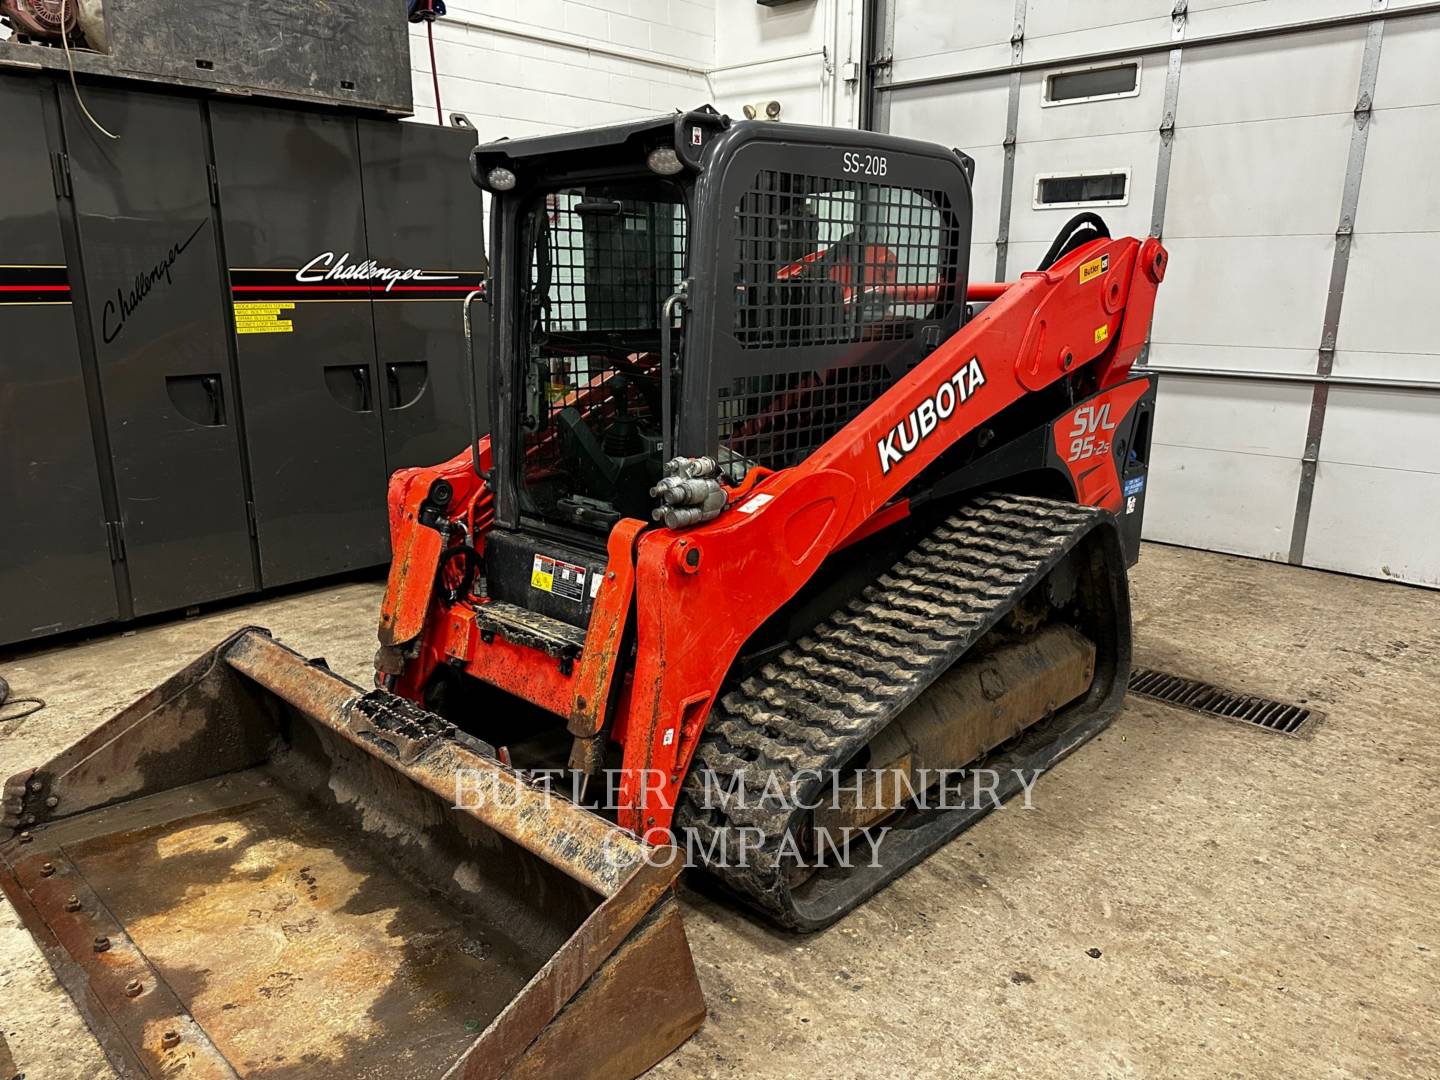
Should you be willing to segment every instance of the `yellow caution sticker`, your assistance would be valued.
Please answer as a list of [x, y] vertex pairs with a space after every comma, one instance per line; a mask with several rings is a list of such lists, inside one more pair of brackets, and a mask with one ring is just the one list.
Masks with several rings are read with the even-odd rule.
[[1104, 342], [1108, 337], [1108, 324], [1103, 324], [1094, 330], [1094, 342], [1097, 344]]
[[295, 302], [284, 302], [257, 301], [255, 302], [234, 302], [236, 334], [293, 333], [293, 322], [281, 316], [295, 309]]
[[1109, 270], [1109, 255], [1107, 253], [1081, 265], [1079, 269], [1079, 284], [1085, 284]]
[[586, 567], [537, 554], [533, 560], [531, 583], [532, 588], [578, 602], [584, 602], [588, 571]]

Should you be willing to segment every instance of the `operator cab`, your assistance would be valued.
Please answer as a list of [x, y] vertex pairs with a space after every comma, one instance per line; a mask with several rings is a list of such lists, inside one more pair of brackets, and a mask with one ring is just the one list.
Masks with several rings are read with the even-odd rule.
[[[606, 536], [623, 517], [650, 521], [665, 463], [675, 456], [712, 458], [729, 484], [755, 469], [797, 465], [962, 323], [970, 226], [969, 158], [933, 145], [864, 132], [731, 120], [707, 109], [581, 132], [482, 145], [472, 154], [472, 177], [491, 197], [491, 476], [497, 526], [486, 545], [490, 596], [585, 627], [595, 573], [604, 569]], [[561, 579], [568, 598], [556, 599], [553, 582]]]

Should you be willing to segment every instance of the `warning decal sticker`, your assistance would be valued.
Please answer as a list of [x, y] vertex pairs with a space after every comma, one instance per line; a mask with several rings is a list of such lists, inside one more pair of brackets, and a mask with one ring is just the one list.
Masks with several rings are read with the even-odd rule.
[[572, 564], [537, 554], [533, 561], [531, 584], [532, 588], [578, 602], [584, 601], [587, 571], [584, 566]]
[[238, 302], [234, 304], [236, 330], [236, 334], [291, 333], [295, 329], [290, 317], [281, 318], [282, 314], [287, 315], [296, 307], [295, 302]]

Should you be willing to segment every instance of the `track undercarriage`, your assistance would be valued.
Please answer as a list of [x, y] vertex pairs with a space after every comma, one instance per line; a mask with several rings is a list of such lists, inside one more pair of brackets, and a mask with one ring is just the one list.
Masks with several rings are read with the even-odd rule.
[[676, 818], [680, 835], [725, 887], [768, 917], [791, 929], [812, 930], [828, 925], [1004, 800], [1032, 784], [1040, 773], [1105, 727], [1120, 702], [1131, 655], [1124, 559], [1110, 518], [1099, 510], [1039, 498], [992, 496], [977, 500], [946, 518], [885, 574], [721, 698], [706, 729]]

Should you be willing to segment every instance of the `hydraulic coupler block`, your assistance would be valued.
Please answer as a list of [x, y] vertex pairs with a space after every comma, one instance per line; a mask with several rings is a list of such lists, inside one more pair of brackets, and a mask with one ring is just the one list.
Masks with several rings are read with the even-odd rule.
[[650, 494], [661, 502], [652, 512], [652, 518], [672, 529], [689, 527], [716, 518], [725, 507], [727, 496], [721, 481], [721, 472], [717, 463], [710, 457], [688, 458], [678, 457], [665, 464], [662, 480], [650, 490]]

